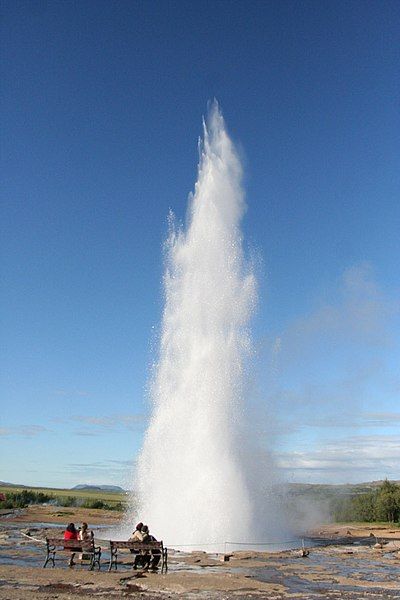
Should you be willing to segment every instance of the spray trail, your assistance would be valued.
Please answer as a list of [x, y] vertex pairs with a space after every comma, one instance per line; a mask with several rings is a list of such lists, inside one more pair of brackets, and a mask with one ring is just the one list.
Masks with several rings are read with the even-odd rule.
[[218, 105], [214, 101], [205, 127], [195, 192], [189, 198], [187, 229], [176, 228], [171, 217], [164, 284], [165, 298], [159, 358], [152, 387], [152, 416], [140, 456], [135, 484], [141, 507], [140, 518], [149, 523], [152, 530], [171, 545], [195, 544], [199, 547], [229, 539], [254, 540], [260, 530], [259, 491], [249, 448], [249, 430], [246, 426], [244, 392], [246, 376], [246, 363], [252, 350], [248, 326], [256, 301], [256, 279], [244, 257], [240, 224], [245, 208], [243, 192], [241, 185], [242, 168], [233, 144], [228, 135]]

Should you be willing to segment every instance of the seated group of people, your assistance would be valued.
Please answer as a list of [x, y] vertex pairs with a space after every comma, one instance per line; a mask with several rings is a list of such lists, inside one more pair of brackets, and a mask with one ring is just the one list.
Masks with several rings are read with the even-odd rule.
[[[146, 569], [150, 568], [156, 572], [161, 556], [161, 551], [153, 548], [152, 553], [146, 552], [143, 554], [139, 553], [134, 550], [130, 552], [136, 554], [133, 568], [136, 569], [139, 567]], [[150, 534], [148, 526], [143, 524], [141, 521], [136, 526], [135, 530], [128, 541], [145, 542], [157, 541], [155, 537]]]
[[[152, 552], [140, 552], [133, 550], [130, 552], [136, 555], [135, 558], [133, 568], [137, 569], [138, 567], [146, 569], [150, 568], [156, 572], [161, 556], [161, 552], [157, 549], [153, 549]], [[91, 541], [94, 537], [93, 532], [88, 529], [88, 524], [83, 522], [81, 527], [76, 530], [74, 523], [70, 523], [67, 527], [64, 533], [64, 540]], [[135, 530], [128, 541], [145, 542], [157, 541], [155, 537], [150, 534], [148, 526], [141, 522], [136, 525]], [[71, 558], [68, 565], [72, 567], [75, 564], [73, 560], [75, 555], [74, 548], [71, 548]], [[80, 547], [75, 550], [79, 551]]]
[[69, 540], [90, 541], [94, 536], [92, 531], [89, 531], [87, 522], [83, 522], [81, 527], [76, 530], [74, 523], [70, 523], [67, 527], [64, 533], [64, 539]]

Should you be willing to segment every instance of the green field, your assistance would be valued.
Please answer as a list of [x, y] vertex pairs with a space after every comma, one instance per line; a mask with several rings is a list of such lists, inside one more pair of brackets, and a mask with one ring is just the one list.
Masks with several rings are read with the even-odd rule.
[[14, 486], [0, 485], [0, 492], [5, 494], [10, 493], [16, 493], [24, 491], [31, 491], [37, 493], [41, 493], [54, 496], [54, 499], [59, 498], [75, 498], [82, 501], [89, 500], [100, 500], [110, 505], [118, 503], [127, 503], [128, 499], [128, 494], [125, 492], [117, 492], [112, 491], [83, 489], [83, 490], [64, 489], [28, 486]]

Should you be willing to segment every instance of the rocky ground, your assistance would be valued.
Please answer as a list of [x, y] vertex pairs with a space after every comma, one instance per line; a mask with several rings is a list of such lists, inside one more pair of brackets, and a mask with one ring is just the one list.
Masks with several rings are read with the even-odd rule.
[[[89, 572], [87, 566], [78, 564], [70, 570], [67, 565], [67, 557], [60, 555], [56, 568], [42, 568], [45, 547], [39, 542], [54, 525], [60, 533], [67, 522], [88, 522], [92, 525], [115, 525], [120, 517], [116, 513], [86, 509], [62, 509], [54, 507], [32, 507], [19, 513], [0, 516], [0, 598], [10, 600], [58, 600], [132, 597], [150, 600], [163, 598], [197, 600], [266, 598], [273, 600], [309, 600], [342, 598], [348, 600], [400, 598], [400, 529], [380, 526], [329, 525], [321, 526], [311, 533], [306, 543], [309, 553], [305, 558], [299, 548], [281, 552], [233, 552], [226, 562], [221, 555], [199, 552], [187, 553], [170, 551], [168, 574], [137, 573], [132, 570], [132, 560], [130, 554], [121, 554], [122, 563], [117, 573], [107, 573], [107, 542], [101, 542], [103, 549], [103, 564], [101, 572]], [[313, 547], [311, 543], [328, 544]], [[34, 540], [22, 534], [30, 533]], [[96, 530], [101, 538], [101, 530]]]

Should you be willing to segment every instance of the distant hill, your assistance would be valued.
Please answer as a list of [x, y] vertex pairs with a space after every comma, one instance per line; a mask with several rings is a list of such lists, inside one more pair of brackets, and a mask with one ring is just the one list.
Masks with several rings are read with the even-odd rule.
[[83, 484], [79, 484], [71, 488], [71, 490], [96, 491], [105, 491], [123, 493], [125, 492], [125, 490], [119, 486], [111, 485], [97, 485]]
[[11, 487], [24, 488], [28, 487], [28, 486], [17, 484], [12, 483], [8, 482], [0, 481], [0, 487]]
[[[286, 485], [290, 495], [297, 496], [310, 496], [314, 497], [319, 496], [335, 496], [356, 495], [366, 493], [381, 486], [384, 480], [379, 480], [377, 481], [366, 482], [354, 484], [317, 484], [295, 483], [290, 483]], [[400, 484], [400, 481], [390, 480], [394, 483]]]

